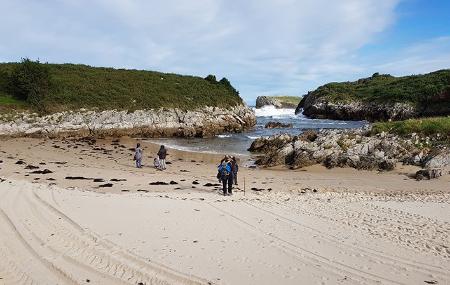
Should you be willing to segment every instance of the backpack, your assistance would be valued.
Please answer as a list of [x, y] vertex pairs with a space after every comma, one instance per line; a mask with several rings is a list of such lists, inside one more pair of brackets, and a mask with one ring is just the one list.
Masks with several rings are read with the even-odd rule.
[[222, 176], [226, 176], [225, 177], [230, 175], [231, 171], [231, 164], [229, 163], [223, 163], [219, 169], [221, 172]]

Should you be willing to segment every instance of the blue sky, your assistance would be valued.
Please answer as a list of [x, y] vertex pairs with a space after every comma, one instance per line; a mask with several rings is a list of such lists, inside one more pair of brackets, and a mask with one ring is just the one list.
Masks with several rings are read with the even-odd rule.
[[329, 81], [346, 81], [368, 76], [376, 72], [400, 75], [424, 73], [450, 67], [450, 0], [294, 0], [197, 0], [193, 1], [181, 0], [152, 1], [136, 0], [40, 0], [0, 0], [2, 11], [0, 19], [0, 62], [17, 61], [22, 57], [57, 63], [81, 63], [90, 65], [153, 70], [205, 76], [211, 73], [219, 77], [227, 77], [250, 105], [258, 95], [302, 95]]

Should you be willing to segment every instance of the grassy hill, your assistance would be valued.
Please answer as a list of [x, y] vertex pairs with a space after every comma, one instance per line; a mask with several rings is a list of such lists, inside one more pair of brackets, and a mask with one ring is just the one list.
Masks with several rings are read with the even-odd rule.
[[[71, 64], [44, 64], [25, 60], [20, 63], [0, 63], [0, 109], [11, 109], [36, 108], [47, 113], [84, 108], [97, 108], [101, 110], [112, 109], [118, 109], [131, 110], [157, 108], [161, 107], [172, 108], [192, 109], [207, 106], [228, 107], [242, 104], [242, 99], [226, 78], [218, 81], [211, 75], [206, 78], [148, 71], [105, 68]], [[24, 96], [17, 96], [19, 87], [28, 88], [29, 92], [34, 92], [34, 85], [30, 85], [28, 81], [20, 85], [23, 76], [17, 76], [17, 69], [21, 68], [24, 64], [28, 64], [38, 69], [43, 69], [48, 76], [49, 84], [37, 91], [43, 93], [37, 103]], [[30, 81], [36, 80], [32, 75]], [[14, 76], [20, 79], [13, 80]]]
[[362, 79], [352, 82], [331, 83], [324, 85], [309, 93], [316, 98], [322, 98], [332, 102], [348, 102], [355, 101], [385, 103], [395, 103], [400, 102], [405, 103], [409, 103], [416, 106], [425, 113], [432, 111], [443, 111], [435, 113], [445, 113], [445, 110], [450, 110], [450, 69], [446, 69], [422, 75], [416, 75], [400, 77], [396, 77], [389, 75], [376, 73], [371, 77]]

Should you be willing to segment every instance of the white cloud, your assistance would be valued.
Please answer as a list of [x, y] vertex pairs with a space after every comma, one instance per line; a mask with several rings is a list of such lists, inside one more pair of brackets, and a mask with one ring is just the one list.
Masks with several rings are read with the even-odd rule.
[[442, 69], [446, 69], [450, 68], [450, 37], [440, 37], [417, 43], [401, 50], [396, 54], [387, 59], [385, 63], [374, 66], [383, 73], [389, 73], [395, 75], [402, 75], [426, 73]]
[[364, 68], [359, 66], [354, 56], [358, 49], [374, 40], [378, 34], [391, 25], [395, 19], [394, 9], [400, 0], [249, 0], [245, 1], [229, 0], [203, 0], [189, 1], [177, 0], [155, 1], [133, 0], [100, 0], [82, 1], [68, 0], [52, 1], [0, 0], [3, 14], [0, 18], [0, 61], [17, 60], [25, 56], [51, 62], [74, 62], [94, 65], [149, 69], [170, 72], [179, 72], [204, 76], [210, 73], [228, 77], [245, 98], [251, 102], [259, 93], [284, 93], [299, 94], [332, 78], [338, 73], [342, 76], [363, 72]]

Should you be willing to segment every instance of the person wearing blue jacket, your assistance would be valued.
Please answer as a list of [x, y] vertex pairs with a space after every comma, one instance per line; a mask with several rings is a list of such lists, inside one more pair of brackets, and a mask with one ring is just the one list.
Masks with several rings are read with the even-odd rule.
[[226, 196], [232, 196], [233, 178], [232, 163], [230, 158], [228, 156], [222, 163], [220, 168], [221, 178], [223, 185], [223, 195]]

